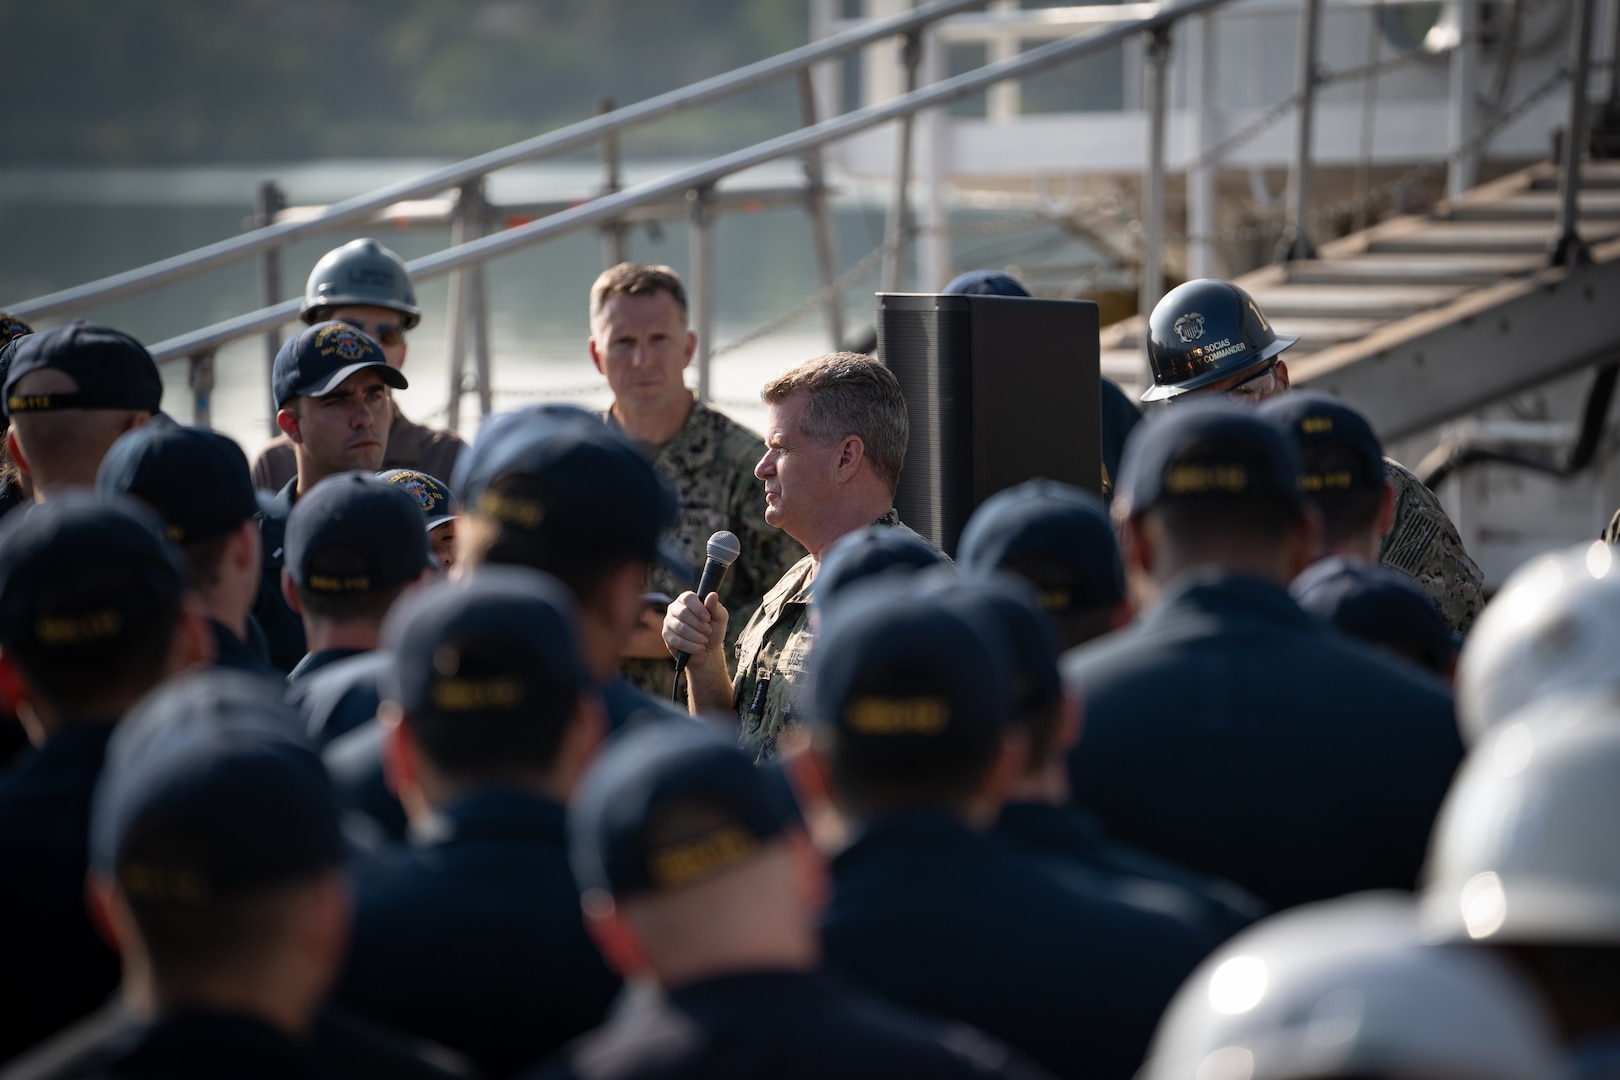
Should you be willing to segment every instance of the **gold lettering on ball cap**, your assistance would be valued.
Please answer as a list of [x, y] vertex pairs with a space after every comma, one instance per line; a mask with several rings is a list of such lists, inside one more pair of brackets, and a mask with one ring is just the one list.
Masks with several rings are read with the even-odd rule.
[[492, 492], [484, 492], [479, 501], [479, 511], [493, 518], [530, 529], [537, 528], [544, 519], [545, 513], [543, 504], [536, 500], [511, 497]]
[[1244, 467], [1237, 465], [1186, 464], [1173, 467], [1166, 474], [1164, 483], [1165, 489], [1170, 495], [1184, 495], [1214, 492], [1241, 493], [1248, 488], [1248, 473]]
[[43, 644], [52, 646], [75, 645], [116, 637], [122, 631], [122, 617], [119, 611], [110, 608], [80, 616], [44, 616], [37, 621], [35, 631], [37, 639]]
[[1333, 420], [1329, 417], [1308, 417], [1301, 421], [1300, 428], [1303, 433], [1310, 435], [1330, 433], [1333, 429]]
[[845, 727], [858, 734], [879, 736], [916, 735], [937, 735], [945, 730], [951, 718], [950, 705], [944, 698], [935, 696], [906, 698], [868, 697], [855, 700], [845, 709]]
[[1353, 485], [1353, 476], [1347, 469], [1333, 472], [1318, 474], [1306, 473], [1300, 479], [1300, 487], [1307, 492], [1334, 491], [1349, 490]]
[[324, 592], [370, 592], [372, 587], [369, 576], [336, 577], [323, 575], [311, 575], [307, 587], [315, 591]]
[[464, 712], [495, 708], [510, 709], [520, 706], [525, 698], [522, 683], [512, 679], [487, 679], [479, 680], [447, 678], [436, 680], [429, 686], [429, 699], [436, 708], [445, 712]]
[[680, 886], [710, 875], [751, 855], [758, 847], [758, 840], [739, 825], [728, 825], [695, 841], [666, 847], [651, 854], [648, 865], [649, 877], [660, 887]]
[[211, 896], [211, 889], [205, 876], [193, 868], [152, 864], [133, 860], [125, 862], [119, 869], [118, 879], [124, 890], [131, 897], [139, 900], [177, 902], [200, 905], [208, 902]]

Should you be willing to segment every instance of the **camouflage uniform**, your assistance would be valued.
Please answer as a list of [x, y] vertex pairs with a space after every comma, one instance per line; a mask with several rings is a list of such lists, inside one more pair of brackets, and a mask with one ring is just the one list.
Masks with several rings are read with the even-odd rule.
[[[457, 457], [465, 444], [456, 433], [415, 424], [403, 416], [397, 404], [392, 404], [392, 421], [388, 433], [384, 459], [379, 471], [402, 468], [424, 472], [448, 486]], [[296, 475], [296, 462], [292, 443], [286, 435], [278, 435], [262, 449], [251, 468], [255, 487], [268, 491], [278, 491]]]
[[[740, 717], [739, 742], [743, 748], [754, 752], [756, 763], [775, 757], [782, 732], [799, 722], [806, 692], [806, 660], [814, 638], [809, 622], [816, 560], [807, 555], [792, 567], [766, 595], [736, 641], [733, 707]], [[907, 529], [893, 508], [874, 524]]]
[[[675, 527], [665, 538], [696, 570], [705, 563], [707, 539], [716, 531], [730, 530], [741, 543], [741, 554], [729, 569], [719, 592], [730, 615], [728, 650], [772, 583], [805, 552], [790, 536], [765, 523], [763, 485], [752, 473], [765, 451], [763, 440], [722, 413], [696, 402], [686, 422], [672, 438], [650, 451], [656, 470], [678, 495], [679, 511]], [[630, 659], [621, 663], [621, 675], [650, 694], [667, 699], [672, 689], [673, 661]], [[696, 586], [695, 580], [685, 580], [658, 564], [649, 575], [647, 590], [675, 596]], [[610, 413], [605, 417], [610, 426], [617, 426]]]
[[1394, 514], [1390, 529], [1383, 538], [1380, 553], [1381, 562], [1410, 576], [1435, 602], [1455, 633], [1466, 634], [1483, 606], [1483, 574], [1464, 549], [1460, 535], [1435, 495], [1411, 472], [1393, 460], [1385, 458], [1386, 476], [1395, 489]]

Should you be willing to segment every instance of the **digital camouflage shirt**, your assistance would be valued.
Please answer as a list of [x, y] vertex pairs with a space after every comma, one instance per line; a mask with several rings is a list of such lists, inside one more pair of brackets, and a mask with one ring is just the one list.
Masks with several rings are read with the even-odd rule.
[[1412, 473], [1397, 462], [1385, 458], [1387, 479], [1395, 488], [1394, 514], [1390, 528], [1382, 540], [1380, 561], [1410, 576], [1435, 602], [1455, 633], [1466, 634], [1483, 606], [1483, 574], [1464, 549], [1459, 533], [1435, 495]]
[[[799, 722], [807, 701], [806, 659], [814, 639], [809, 620], [816, 560], [807, 554], [767, 593], [736, 641], [733, 706], [739, 717], [739, 743], [746, 750], [754, 752], [756, 764], [776, 756], [782, 733]], [[873, 524], [909, 530], [892, 508]]]
[[[679, 509], [675, 526], [666, 537], [697, 573], [704, 564], [708, 539], [716, 531], [727, 530], [737, 535], [742, 552], [728, 570], [719, 593], [730, 616], [727, 648], [733, 644], [765, 592], [805, 551], [786, 534], [764, 522], [764, 485], [752, 473], [765, 451], [762, 438], [715, 409], [696, 402], [685, 424], [671, 439], [649, 451], [658, 474], [676, 491]], [[666, 700], [672, 692], [673, 660], [631, 660], [622, 663], [621, 675], [645, 691]], [[650, 573], [646, 591], [667, 593], [671, 598], [696, 587], [696, 580], [682, 580], [672, 571], [658, 564]], [[607, 423], [617, 426], [609, 413]]]

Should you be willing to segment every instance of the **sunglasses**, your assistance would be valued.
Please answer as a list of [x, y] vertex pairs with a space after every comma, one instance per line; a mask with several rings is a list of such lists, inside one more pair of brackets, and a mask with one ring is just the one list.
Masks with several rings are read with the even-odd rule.
[[346, 319], [342, 322], [361, 331], [383, 346], [392, 346], [400, 344], [404, 339], [405, 328], [398, 322], [367, 324], [362, 320]]

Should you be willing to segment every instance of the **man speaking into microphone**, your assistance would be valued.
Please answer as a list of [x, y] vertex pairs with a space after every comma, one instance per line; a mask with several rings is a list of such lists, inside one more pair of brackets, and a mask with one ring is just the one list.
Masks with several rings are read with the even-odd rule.
[[764, 485], [766, 523], [796, 540], [808, 552], [763, 597], [736, 639], [734, 674], [723, 649], [731, 616], [716, 593], [683, 592], [669, 605], [663, 623], [663, 640], [672, 655], [687, 654], [687, 704], [694, 715], [733, 712], [739, 720], [739, 741], [759, 762], [775, 756], [784, 733], [796, 724], [807, 704], [805, 659], [811, 643], [809, 608], [822, 553], [838, 538], [874, 524], [905, 528], [891, 505], [906, 449], [909, 425], [905, 401], [895, 376], [876, 359], [857, 353], [834, 353], [800, 364], [767, 383], [760, 394], [768, 409], [765, 453], [753, 473]]

